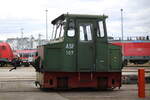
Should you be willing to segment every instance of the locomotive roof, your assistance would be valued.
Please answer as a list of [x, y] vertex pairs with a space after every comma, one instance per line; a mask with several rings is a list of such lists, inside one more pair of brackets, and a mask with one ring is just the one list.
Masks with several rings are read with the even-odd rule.
[[52, 21], [51, 23], [54, 24], [59, 20], [62, 20], [66, 18], [75, 18], [73, 19], [77, 18], [81, 18], [80, 19], [84, 18], [91, 19], [105, 19], [109, 16], [103, 15], [95, 15], [81, 14], [63, 14], [61, 15]]

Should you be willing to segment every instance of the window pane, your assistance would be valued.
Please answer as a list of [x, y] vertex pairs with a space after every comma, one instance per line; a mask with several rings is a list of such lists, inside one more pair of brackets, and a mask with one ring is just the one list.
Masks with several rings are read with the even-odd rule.
[[56, 31], [56, 38], [59, 38], [59, 35], [61, 31], [61, 27], [62, 26], [58, 25]]
[[85, 40], [84, 35], [83, 26], [80, 26], [80, 40]]
[[59, 39], [64, 36], [64, 32], [65, 22], [63, 21], [59, 21], [53, 26], [52, 39], [57, 39], [55, 40]]
[[88, 40], [92, 40], [91, 29], [90, 25], [88, 25], [87, 27], [86, 25], [87, 36]]
[[101, 20], [99, 23], [99, 32], [98, 37], [100, 34], [100, 37], [104, 37], [104, 31], [103, 22]]
[[64, 25], [61, 25], [61, 31], [60, 29], [61, 33], [60, 31], [60, 37], [63, 37], [64, 33]]
[[80, 25], [79, 29], [80, 27], [80, 40], [83, 41], [88, 41], [92, 40], [92, 33], [91, 28], [92, 30], [92, 24], [84, 24]]
[[54, 39], [55, 37], [55, 35], [56, 25], [53, 25], [53, 29], [51, 39]]

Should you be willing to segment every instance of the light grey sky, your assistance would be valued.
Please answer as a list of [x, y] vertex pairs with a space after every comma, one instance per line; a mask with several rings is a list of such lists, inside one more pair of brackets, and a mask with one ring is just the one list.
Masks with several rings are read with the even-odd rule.
[[51, 21], [55, 18], [63, 13], [68, 13], [66, 12], [77, 14], [99, 14], [97, 15], [104, 14], [110, 16], [107, 20], [107, 24], [108, 34], [110, 35], [117, 36], [121, 36], [120, 15], [120, 11], [121, 7], [124, 11], [123, 10], [124, 22], [124, 35], [138, 36], [141, 35], [150, 35], [150, 12], [150, 1], [148, 0], [0, 0], [0, 40], [5, 40], [6, 38], [15, 37], [21, 37], [21, 30], [19, 29], [23, 28], [24, 36], [28, 36], [28, 37], [32, 35], [37, 38], [39, 33], [43, 35], [42, 38], [45, 38], [45, 13], [46, 7], [48, 10], [48, 28], [49, 33], [48, 36], [50, 37], [52, 30]]

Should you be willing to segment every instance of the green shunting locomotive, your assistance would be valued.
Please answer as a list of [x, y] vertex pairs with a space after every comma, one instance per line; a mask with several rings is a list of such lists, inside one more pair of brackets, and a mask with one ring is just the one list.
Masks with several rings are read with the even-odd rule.
[[108, 43], [107, 38], [106, 20], [107, 16], [103, 15], [90, 15], [68, 14], [63, 14], [52, 21], [53, 27], [53, 34], [52, 38], [48, 44], [44, 45], [38, 47], [38, 57], [35, 62], [35, 68], [37, 73], [37, 77], [36, 84], [40, 84], [40, 88], [66, 89], [73, 88], [92, 88], [101, 89], [121, 87], [121, 80], [122, 72], [121, 74], [122, 66], [122, 60], [121, 47], [113, 45]]

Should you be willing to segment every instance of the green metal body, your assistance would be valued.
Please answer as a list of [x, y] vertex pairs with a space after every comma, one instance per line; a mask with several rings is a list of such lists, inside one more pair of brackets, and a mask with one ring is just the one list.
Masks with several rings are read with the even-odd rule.
[[[105, 20], [107, 16], [85, 15], [78, 15], [64, 14], [52, 21], [52, 24], [54, 24], [60, 20], [65, 20], [64, 31], [64, 36], [60, 38], [56, 38], [48, 44], [41, 46], [39, 46], [38, 52], [40, 57], [41, 57], [39, 69], [45, 72], [121, 72], [122, 66], [122, 60], [121, 49], [119, 46], [115, 46], [107, 42], [107, 34]], [[99, 21], [103, 23], [103, 26], [104, 36], [100, 37], [98, 34], [98, 30], [100, 30], [98, 26], [99, 25]], [[91, 36], [84, 36], [78, 35], [85, 30], [82, 26], [84, 27], [85, 26], [88, 33], [90, 28]], [[75, 33], [73, 36], [68, 36], [68, 31], [72, 26]], [[83, 37], [90, 40], [88, 41], [83, 41], [82, 38]], [[71, 24], [69, 23], [73, 23], [73, 25]]]

